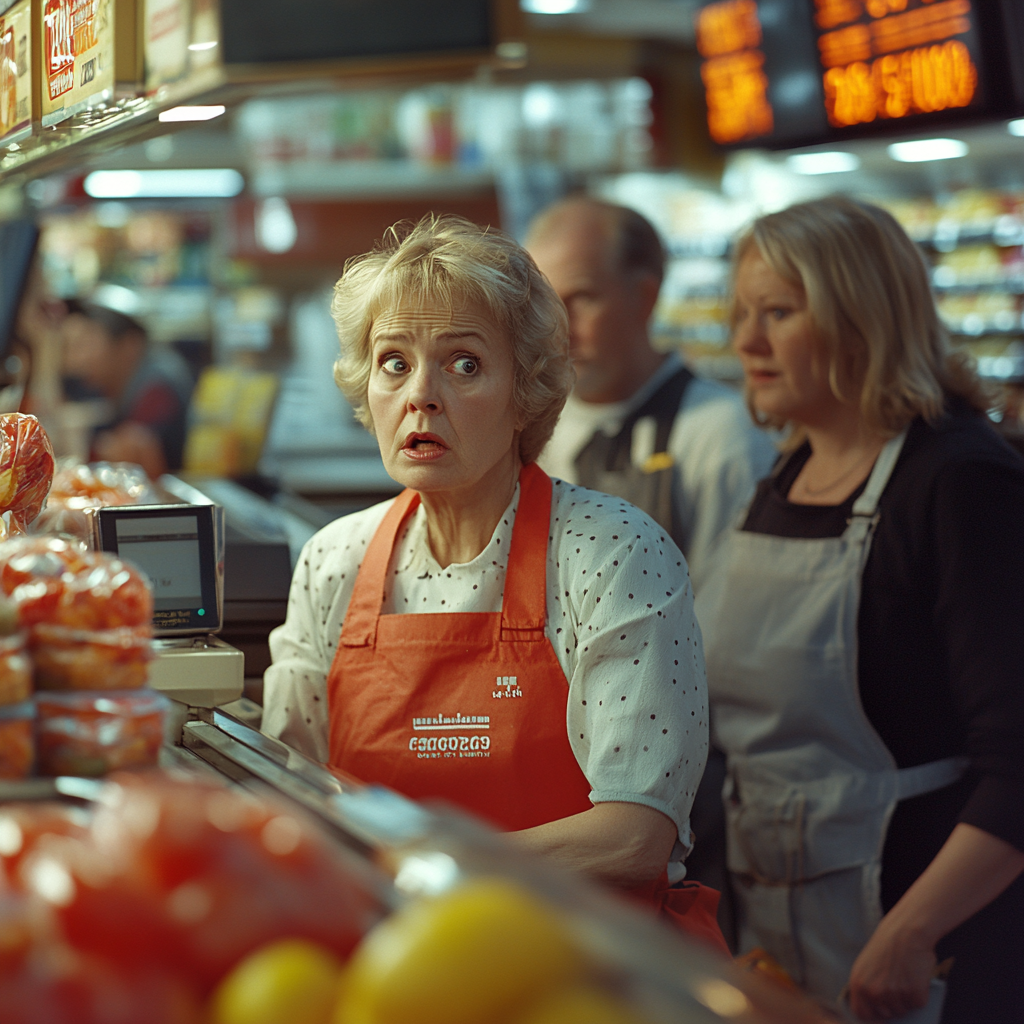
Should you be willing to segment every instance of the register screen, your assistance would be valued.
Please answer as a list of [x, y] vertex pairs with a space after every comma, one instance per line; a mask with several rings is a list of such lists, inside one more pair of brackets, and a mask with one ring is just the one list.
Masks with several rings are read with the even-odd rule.
[[160, 624], [161, 612], [192, 610], [204, 617], [198, 526], [195, 516], [168, 516], [118, 519], [116, 523], [117, 548], [120, 554], [144, 570], [152, 582], [154, 598], [154, 624]]

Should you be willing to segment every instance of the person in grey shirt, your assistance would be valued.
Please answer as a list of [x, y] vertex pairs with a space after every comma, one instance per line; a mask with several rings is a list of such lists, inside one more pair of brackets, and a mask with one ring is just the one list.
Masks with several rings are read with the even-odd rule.
[[651, 345], [650, 322], [664, 275], [665, 253], [657, 232], [647, 220], [631, 209], [583, 197], [564, 200], [542, 212], [531, 226], [525, 245], [569, 311], [571, 354], [578, 381], [539, 463], [550, 475], [622, 497], [644, 509], [669, 532], [686, 557], [694, 590], [699, 593], [714, 544], [751, 499], [757, 481], [769, 472], [777, 453], [769, 436], [753, 424], [740, 393], [724, 384], [691, 374], [677, 354], [660, 353]]

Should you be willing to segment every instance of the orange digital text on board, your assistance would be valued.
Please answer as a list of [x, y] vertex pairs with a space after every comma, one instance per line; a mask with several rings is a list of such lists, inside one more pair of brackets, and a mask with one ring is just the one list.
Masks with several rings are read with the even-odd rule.
[[817, 26], [829, 30], [819, 36], [826, 110], [831, 125], [841, 127], [968, 106], [977, 94], [978, 74], [967, 45], [957, 37], [970, 31], [971, 0], [922, 0], [920, 6], [911, 7], [908, 0], [815, 0]]
[[755, 0], [728, 0], [708, 5], [701, 10], [697, 23], [697, 47], [704, 60], [701, 71], [707, 100], [709, 133], [717, 143], [728, 144], [769, 134], [774, 126], [773, 112], [767, 97], [768, 79], [764, 69], [764, 55], [759, 48], [762, 36]]

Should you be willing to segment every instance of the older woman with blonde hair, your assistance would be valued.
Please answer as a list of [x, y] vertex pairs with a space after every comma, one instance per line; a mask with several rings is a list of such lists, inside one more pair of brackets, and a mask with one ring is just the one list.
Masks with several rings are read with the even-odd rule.
[[1018, 1021], [1024, 1000], [1019, 964], [1024, 951], [1024, 694], [1024, 463], [993, 431], [985, 412], [991, 401], [963, 357], [953, 354], [931, 297], [926, 267], [915, 246], [888, 212], [841, 197], [801, 204], [757, 220], [735, 248], [733, 343], [743, 365], [749, 405], [757, 420], [788, 431], [784, 454], [721, 549], [712, 579], [697, 605], [705, 641], [714, 738], [729, 758], [725, 794], [729, 861], [743, 946], [763, 945], [814, 995], [831, 1002], [846, 990], [853, 1013], [865, 1020], [897, 1019], [941, 995], [932, 980], [938, 958], [954, 957], [942, 1021]]
[[725, 948], [713, 916], [717, 895], [695, 884], [673, 887], [689, 844], [688, 814], [707, 752], [706, 688], [701, 644], [685, 562], [675, 545], [647, 516], [622, 501], [548, 478], [534, 462], [549, 437], [572, 384], [566, 310], [525, 251], [505, 235], [451, 216], [393, 228], [376, 250], [347, 263], [332, 305], [342, 347], [335, 377], [364, 424], [375, 434], [389, 475], [407, 488], [397, 498], [335, 521], [308, 542], [295, 572], [286, 623], [270, 637], [274, 663], [266, 673], [264, 731], [366, 782], [384, 784], [415, 798], [446, 798], [511, 833], [522, 844], [649, 900], [687, 929]]

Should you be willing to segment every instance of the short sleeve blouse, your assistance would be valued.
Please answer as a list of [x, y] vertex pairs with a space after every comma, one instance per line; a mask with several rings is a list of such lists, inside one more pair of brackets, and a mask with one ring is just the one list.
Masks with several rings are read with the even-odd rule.
[[[592, 788], [591, 801], [638, 802], [662, 812], [676, 824], [683, 848], [689, 847], [689, 810], [706, 760], [708, 740], [707, 694], [702, 644], [685, 560], [674, 544], [650, 518], [629, 503], [555, 479], [553, 489], [547, 572], [546, 631], [567, 679], [567, 733], [574, 754]], [[293, 577], [286, 623], [270, 634], [272, 665], [265, 674], [263, 730], [322, 762], [328, 757], [327, 677], [362, 556], [391, 503], [387, 502], [342, 518], [323, 529], [305, 546]], [[420, 506], [404, 527], [392, 554], [382, 613], [493, 612], [501, 609], [507, 556], [519, 498], [518, 486], [487, 547], [473, 561], [440, 568], [430, 550], [424, 509]]]

